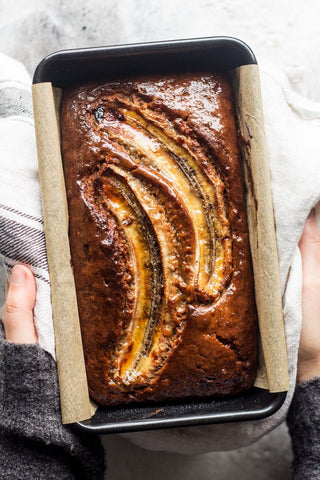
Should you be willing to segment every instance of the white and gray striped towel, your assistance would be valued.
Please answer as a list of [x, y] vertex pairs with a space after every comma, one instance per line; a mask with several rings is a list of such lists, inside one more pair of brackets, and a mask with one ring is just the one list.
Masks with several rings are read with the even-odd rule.
[[[311, 208], [319, 202], [320, 196], [320, 104], [309, 101], [293, 92], [286, 77], [280, 72], [270, 66], [266, 68], [260, 66], [267, 138], [269, 149], [271, 180], [275, 214], [284, 313], [290, 378], [290, 388], [285, 403], [280, 410], [270, 417], [259, 421], [125, 434], [134, 442], [147, 449], [196, 454], [218, 450], [230, 450], [250, 444], [278, 425], [285, 418], [294, 390], [301, 315], [301, 263], [297, 245], [306, 218]], [[50, 300], [50, 288], [46, 257], [37, 167], [37, 161], [31, 104], [30, 79], [22, 65], [0, 54], [0, 252], [8, 269], [17, 261], [29, 263], [36, 275], [38, 292], [35, 313], [40, 345], [54, 355], [54, 341]]]
[[37, 300], [34, 312], [40, 345], [54, 356], [54, 338], [50, 297], [50, 286], [46, 254], [42, 215], [33, 117], [31, 92], [30, 87], [31, 82], [28, 74], [21, 64], [0, 53], [0, 205], [0, 253], [8, 276], [13, 265], [19, 261], [30, 265], [36, 277], [37, 287]]

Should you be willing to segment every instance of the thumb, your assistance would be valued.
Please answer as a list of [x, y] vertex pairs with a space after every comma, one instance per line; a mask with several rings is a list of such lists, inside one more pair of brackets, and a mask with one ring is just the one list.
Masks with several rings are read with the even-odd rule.
[[314, 208], [312, 209], [305, 224], [305, 225], [299, 244], [302, 258], [303, 270], [304, 284], [316, 286], [320, 284], [319, 280], [320, 262], [320, 235], [317, 224], [317, 221]]
[[30, 269], [24, 265], [15, 265], [12, 270], [10, 281], [5, 301], [2, 312], [2, 319], [7, 340], [16, 343], [37, 343], [37, 336], [33, 319], [33, 309], [35, 304], [36, 292], [36, 286], [34, 277]]

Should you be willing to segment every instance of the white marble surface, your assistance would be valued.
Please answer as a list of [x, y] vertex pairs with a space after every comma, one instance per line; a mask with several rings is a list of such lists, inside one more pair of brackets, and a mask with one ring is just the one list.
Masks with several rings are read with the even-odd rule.
[[259, 58], [281, 66], [298, 92], [315, 100], [320, 100], [320, 91], [317, 80], [320, 75], [320, 39], [318, 21], [320, 10], [319, 0], [254, 0], [225, 0], [221, 1], [199, 0], [94, 0], [87, 2], [81, 0], [17, 0], [13, 2], [0, 0], [0, 50], [22, 60], [32, 73], [38, 62], [46, 55], [57, 49], [181, 38], [218, 35], [230, 35], [240, 38], [249, 44]]
[[137, 447], [121, 437], [116, 435], [104, 438], [104, 444], [107, 452], [108, 472], [107, 479], [114, 480], [231, 480], [290, 480], [291, 449], [286, 425], [282, 425], [261, 439], [252, 446], [228, 452], [219, 452], [193, 456], [189, 456], [160, 452], [150, 452]]
[[[195, 0], [93, 0], [86, 2], [79, 0], [60, 1], [56, 0], [18, 0], [11, 2], [0, 0], [0, 50], [22, 61], [32, 74], [39, 61], [47, 54], [60, 49], [68, 48], [217, 35], [229, 35], [237, 37], [248, 43], [260, 61], [273, 63], [281, 67], [288, 77], [293, 89], [312, 100], [320, 102], [320, 89], [318, 85], [320, 74], [320, 39], [318, 22], [320, 10], [320, 0], [255, 0], [227, 0], [221, 1]], [[291, 456], [290, 443], [286, 428], [283, 424], [250, 447], [226, 453], [222, 452], [192, 457], [156, 452], [148, 452], [115, 435], [104, 438], [109, 468], [107, 478], [113, 480], [150, 479], [221, 480], [230, 478], [263, 480], [268, 479], [285, 480], [290, 478], [289, 467]]]

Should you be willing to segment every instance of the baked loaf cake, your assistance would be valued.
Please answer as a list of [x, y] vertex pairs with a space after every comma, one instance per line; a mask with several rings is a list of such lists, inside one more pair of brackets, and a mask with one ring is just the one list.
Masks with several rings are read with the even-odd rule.
[[228, 78], [220, 74], [187, 74], [89, 84], [66, 89], [63, 95], [61, 118], [63, 159], [70, 218], [70, 242], [90, 395], [99, 404], [110, 405], [180, 398], [216, 396], [234, 394], [249, 388], [255, 379], [257, 343], [255, 300], [244, 197], [243, 176], [234, 116], [232, 92]]

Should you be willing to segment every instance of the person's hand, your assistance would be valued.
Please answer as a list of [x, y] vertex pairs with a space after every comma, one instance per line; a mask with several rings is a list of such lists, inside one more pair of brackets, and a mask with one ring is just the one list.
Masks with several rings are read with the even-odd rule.
[[38, 341], [33, 319], [33, 309], [35, 304], [36, 294], [36, 286], [34, 277], [30, 269], [24, 265], [17, 265], [13, 267], [9, 284], [6, 294], [6, 297], [2, 312], [2, 319], [6, 338], [9, 342], [26, 344], [35, 343]]
[[302, 259], [303, 278], [302, 301], [302, 327], [300, 341], [298, 358], [297, 381], [299, 383], [316, 376], [320, 376], [320, 235], [316, 221], [315, 211], [313, 209], [307, 220], [299, 243]]

